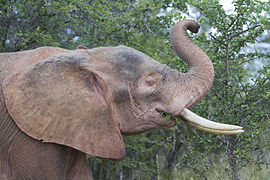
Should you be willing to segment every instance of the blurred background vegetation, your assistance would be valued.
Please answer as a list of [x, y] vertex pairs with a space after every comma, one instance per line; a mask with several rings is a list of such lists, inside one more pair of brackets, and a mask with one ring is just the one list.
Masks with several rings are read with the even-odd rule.
[[191, 109], [196, 113], [211, 120], [224, 123], [237, 124], [244, 127], [245, 133], [236, 136], [208, 134], [191, 128], [180, 121], [176, 127], [165, 130], [155, 130], [136, 136], [124, 137], [127, 150], [127, 156], [123, 161], [119, 162], [88, 156], [89, 166], [96, 180], [114, 179], [125, 180], [142, 180], [185, 179], [189, 180], [206, 179], [212, 180], [221, 179], [254, 179], [267, 180], [270, 176], [268, 165], [270, 161], [270, 109], [269, 105], [270, 95], [270, 41], [269, 2], [256, 0], [235, 0], [231, 2], [233, 8], [229, 11], [217, 0], [124, 0], [120, 1], [106, 0], [68, 0], [64, 1], [52, 0], [0, 0], [0, 52], [10, 52], [31, 49], [43, 46], [57, 46], [69, 49], [74, 49], [79, 45], [84, 45], [90, 48], [105, 46], [127, 45], [143, 52], [162, 63], [183, 72], [188, 71], [187, 67], [176, 55], [171, 48], [169, 40], [169, 33], [173, 24], [177, 21], [188, 17], [198, 21], [202, 27], [198, 35], [189, 33], [194, 42], [206, 52], [213, 62], [215, 69], [215, 77], [213, 88], [203, 100]]

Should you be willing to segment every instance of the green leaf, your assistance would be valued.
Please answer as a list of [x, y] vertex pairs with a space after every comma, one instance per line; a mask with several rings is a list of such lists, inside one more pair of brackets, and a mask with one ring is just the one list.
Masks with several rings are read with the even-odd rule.
[[166, 114], [166, 120], [170, 120], [172, 117], [172, 115], [170, 114]]

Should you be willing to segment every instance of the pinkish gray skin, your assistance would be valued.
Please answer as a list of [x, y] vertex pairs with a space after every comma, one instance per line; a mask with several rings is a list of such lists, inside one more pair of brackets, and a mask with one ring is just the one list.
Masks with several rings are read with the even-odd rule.
[[206, 54], [189, 39], [186, 33], [186, 28], [196, 33], [200, 27], [196, 22], [189, 20], [177, 22], [171, 33], [171, 41], [174, 51], [191, 67], [188, 73], [180, 73], [136, 50], [125, 46], [107, 47], [91, 49], [81, 46], [76, 50], [69, 50], [53, 47], [43, 47], [28, 51], [0, 54], [0, 81], [2, 85], [0, 95], [0, 179], [51, 179], [92, 179], [85, 157], [85, 153], [100, 157], [118, 160], [124, 159], [125, 151], [122, 135], [132, 135], [139, 134], [152, 129], [161, 129], [173, 127], [176, 123], [173, 119], [169, 120], [159, 113], [162, 111], [176, 116], [185, 108], [189, 108], [200, 100], [211, 87], [214, 76], [213, 66]]

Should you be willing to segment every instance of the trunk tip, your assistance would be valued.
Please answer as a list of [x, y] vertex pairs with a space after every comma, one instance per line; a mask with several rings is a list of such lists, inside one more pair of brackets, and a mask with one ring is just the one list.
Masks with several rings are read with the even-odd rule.
[[173, 28], [173, 29], [177, 27], [178, 26], [183, 26], [187, 29], [191, 31], [193, 33], [197, 33], [199, 30], [200, 26], [196, 21], [188, 19], [184, 19], [186, 20], [181, 20], [176, 23]]

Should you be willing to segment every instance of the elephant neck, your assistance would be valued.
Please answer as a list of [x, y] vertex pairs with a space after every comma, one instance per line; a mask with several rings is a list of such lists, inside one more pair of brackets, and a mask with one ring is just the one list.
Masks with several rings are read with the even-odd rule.
[[16, 138], [21, 133], [19, 129], [14, 122], [11, 117], [10, 117], [4, 105], [3, 105], [4, 103], [1, 97], [0, 98], [0, 107], [4, 107], [1, 111], [0, 109], [0, 133], [0, 148], [1, 152], [4, 151], [8, 151], [8, 149], [10, 145]]
[[[34, 139], [21, 131], [9, 115], [4, 105], [3, 97], [0, 97], [0, 107], [4, 107], [0, 111], [0, 179], [22, 179], [19, 177], [23, 177], [26, 179], [40, 179], [40, 177], [44, 177], [44, 179], [65, 179], [67, 178], [72, 179], [91, 180], [92, 178], [88, 168], [88, 165], [86, 160], [85, 153], [81, 152], [70, 147], [51, 143], [44, 143]], [[52, 173], [55, 177], [50, 177]], [[37, 172], [36, 166], [39, 167]]]
[[[52, 143], [44, 143], [34, 139], [25, 134], [18, 129], [15, 124], [9, 121], [4, 123], [7, 127], [5, 131], [0, 131], [1, 138], [0, 145], [0, 179], [21, 179], [22, 176], [25, 179], [40, 179], [40, 177], [44, 177], [44, 179], [68, 179], [93, 180], [89, 170], [85, 155], [85, 153], [79, 151], [69, 147]], [[1, 122], [1, 127], [3, 124]]]
[[13, 174], [13, 172], [11, 166], [10, 158], [12, 153], [12, 149], [11, 145], [19, 134], [20, 134], [19, 130], [20, 131], [7, 112], [8, 111], [4, 108], [4, 103], [0, 93], [0, 107], [3, 107], [0, 111], [0, 179], [14, 179]]

